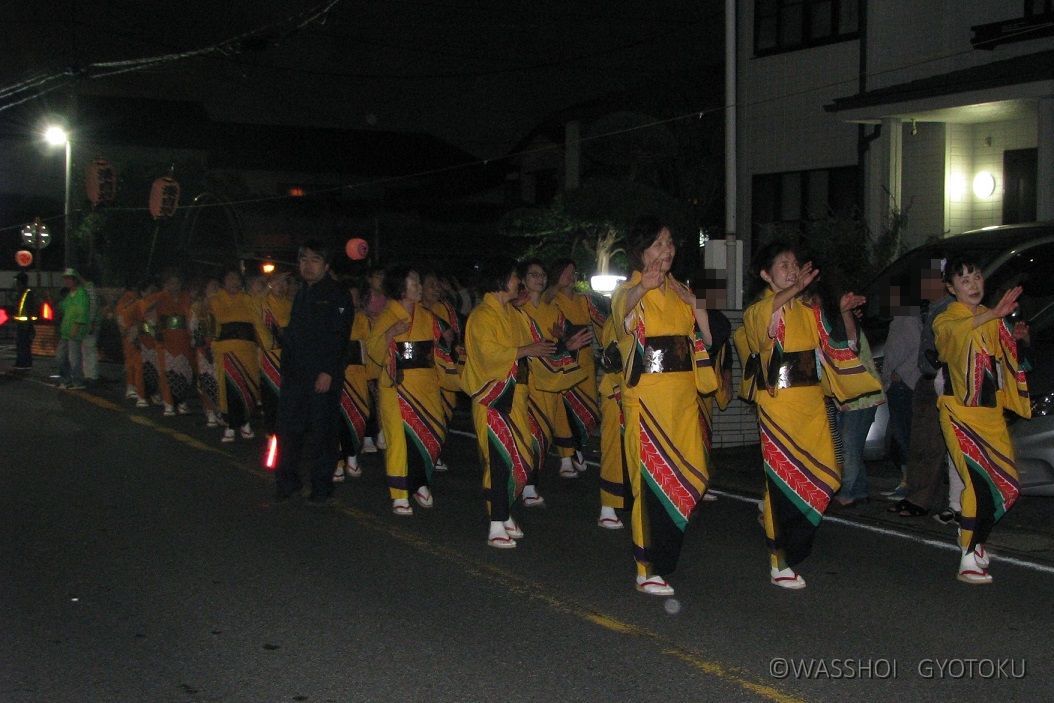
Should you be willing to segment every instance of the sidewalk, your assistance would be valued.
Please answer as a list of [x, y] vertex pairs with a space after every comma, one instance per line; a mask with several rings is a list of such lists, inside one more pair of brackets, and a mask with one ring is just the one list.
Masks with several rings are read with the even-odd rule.
[[[994, 529], [989, 544], [992, 550], [1028, 560], [1054, 565], [1054, 498], [1022, 496], [1007, 517]], [[871, 495], [871, 502], [849, 509], [832, 506], [827, 514], [851, 521], [912, 534], [920, 537], [953, 543], [956, 535], [956, 524], [942, 525], [930, 516], [907, 518], [886, 511], [893, 504], [881, 495], [882, 491], [892, 490], [899, 482], [899, 471], [886, 462], [870, 462], [868, 466]], [[759, 445], [719, 449], [713, 451], [714, 465], [711, 470], [712, 486], [716, 491], [757, 498], [761, 495], [761, 459]], [[100, 381], [88, 385], [87, 392], [117, 402], [124, 402], [123, 370], [118, 364], [100, 361]], [[32, 370], [25, 372], [12, 371], [13, 350], [0, 348], [0, 374], [10, 378], [28, 377], [38, 382], [55, 384], [53, 359], [36, 357]], [[591, 458], [595, 461], [599, 458], [595, 443]]]

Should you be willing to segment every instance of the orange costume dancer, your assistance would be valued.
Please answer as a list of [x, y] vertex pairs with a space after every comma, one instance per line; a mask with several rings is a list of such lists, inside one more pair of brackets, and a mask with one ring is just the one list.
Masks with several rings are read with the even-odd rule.
[[139, 306], [140, 294], [137, 288], [131, 287], [126, 289], [115, 305], [115, 317], [121, 334], [126, 386], [125, 398], [137, 400], [137, 406], [145, 407], [147, 395], [143, 375], [142, 359], [138, 340], [138, 333], [142, 320]]
[[153, 310], [156, 314], [158, 344], [156, 350], [160, 388], [164, 405], [164, 415], [173, 416], [177, 409], [180, 414], [188, 414], [189, 410], [186, 402], [194, 390], [193, 351], [189, 323], [191, 312], [190, 294], [182, 290], [182, 284], [178, 276], [167, 276], [162, 290], [143, 298], [141, 305], [145, 311]]

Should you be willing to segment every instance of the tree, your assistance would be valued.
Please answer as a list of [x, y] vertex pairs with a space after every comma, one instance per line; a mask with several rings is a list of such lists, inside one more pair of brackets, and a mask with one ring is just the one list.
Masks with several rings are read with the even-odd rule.
[[567, 256], [576, 260], [582, 270], [606, 272], [614, 265], [625, 267], [623, 243], [630, 226], [641, 215], [652, 214], [669, 223], [672, 232], [694, 252], [695, 238], [688, 207], [657, 188], [616, 178], [602, 177], [589, 180], [576, 190], [564, 192], [545, 208], [523, 208], [509, 213], [502, 222], [502, 233], [506, 236], [526, 241], [521, 255], [550, 259]]

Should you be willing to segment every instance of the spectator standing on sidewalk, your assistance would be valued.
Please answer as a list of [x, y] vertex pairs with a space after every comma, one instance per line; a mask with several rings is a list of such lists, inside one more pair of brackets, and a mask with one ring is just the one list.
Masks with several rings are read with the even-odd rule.
[[[937, 408], [938, 386], [943, 385], [939, 377], [936, 348], [934, 340], [933, 321], [955, 299], [945, 294], [940, 278], [940, 262], [936, 259], [922, 278], [923, 318], [916, 362], [920, 375], [912, 397], [912, 434], [916, 440], [909, 442], [905, 485], [893, 491], [888, 497], [897, 502], [887, 510], [907, 518], [925, 516], [934, 505], [942, 485], [942, 472], [945, 466], [946, 446], [939, 432]], [[887, 339], [886, 349], [891, 346]]]
[[901, 481], [898, 488], [903, 492], [907, 485], [908, 460], [911, 438], [913, 398], [922, 373], [919, 367], [919, 350], [923, 329], [923, 321], [918, 309], [896, 306], [887, 337], [881, 379], [888, 403], [889, 419], [888, 425], [892, 440], [897, 450], [897, 456], [901, 472]]
[[308, 503], [324, 506], [331, 501], [333, 490], [332, 474], [338, 458], [338, 407], [346, 363], [346, 351], [354, 310], [350, 296], [330, 275], [329, 264], [330, 250], [318, 241], [310, 240], [301, 246], [298, 255], [299, 271], [305, 285], [300, 288], [293, 302], [289, 322], [282, 335], [281, 382], [277, 423], [278, 448], [280, 457], [276, 475], [276, 500], [285, 500], [300, 489], [302, 482], [298, 470], [302, 454], [311, 466], [311, 491]]
[[59, 366], [60, 388], [81, 389], [85, 388], [82, 360], [82, 343], [88, 332], [90, 322], [88, 297], [81, 283], [81, 277], [74, 268], [66, 268], [63, 274], [63, 282], [67, 292], [60, 304], [61, 321], [59, 330], [60, 339], [56, 353], [56, 359]]
[[[843, 443], [842, 486], [835, 496], [836, 503], [845, 509], [869, 501], [869, 490], [864, 452], [867, 436], [876, 414], [878, 406], [887, 401], [885, 394], [881, 392], [860, 397], [839, 406], [838, 427]], [[875, 365], [867, 338], [856, 322], [853, 311], [841, 313], [850, 343], [855, 348], [862, 364], [869, 374], [878, 380], [879, 375]]]
[[102, 301], [95, 285], [91, 280], [83, 279], [81, 287], [85, 293], [88, 303], [88, 325], [85, 335], [81, 341], [81, 355], [83, 367], [83, 374], [86, 381], [91, 382], [98, 381], [98, 335], [99, 327], [102, 316]]

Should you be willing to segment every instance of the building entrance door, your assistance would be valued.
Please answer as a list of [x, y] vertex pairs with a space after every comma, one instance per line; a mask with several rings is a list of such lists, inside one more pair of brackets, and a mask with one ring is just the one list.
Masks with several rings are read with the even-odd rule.
[[1004, 152], [1003, 163], [1004, 185], [1003, 212], [1002, 224], [1010, 224], [1035, 221], [1037, 209], [1037, 149], [1008, 150]]

